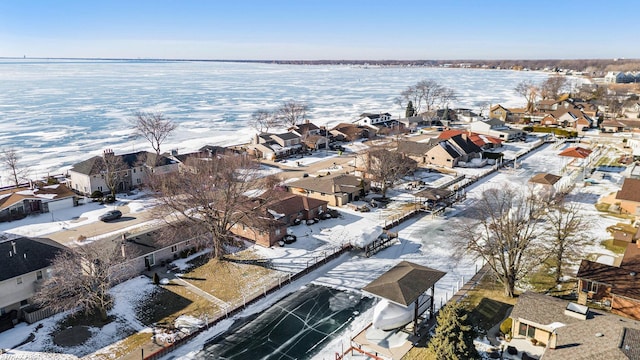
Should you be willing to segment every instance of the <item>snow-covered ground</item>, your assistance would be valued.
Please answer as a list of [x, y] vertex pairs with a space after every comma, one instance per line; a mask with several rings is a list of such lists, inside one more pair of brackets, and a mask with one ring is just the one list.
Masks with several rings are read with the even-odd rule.
[[[435, 293], [436, 307], [441, 307], [482, 264], [470, 258], [454, 259], [451, 245], [451, 231], [461, 219], [458, 215], [474, 203], [485, 189], [507, 185], [526, 186], [528, 179], [538, 172], [560, 173], [568, 161], [556, 155], [569, 145], [555, 145], [551, 144], [519, 159], [517, 167], [497, 172], [481, 180], [467, 189], [467, 198], [438, 217], [424, 216], [404, 223], [394, 229], [399, 235], [398, 242], [369, 259], [361, 255], [346, 254], [286, 287], [280, 292], [249, 307], [242, 315], [259, 312], [282, 297], [310, 283], [358, 292], [365, 285], [402, 260], [410, 261], [446, 272], [446, 276], [436, 285]], [[374, 208], [367, 213], [341, 208], [341, 218], [324, 220], [312, 225], [298, 225], [290, 229], [298, 237], [296, 242], [283, 247], [265, 248], [256, 246], [255, 251], [271, 260], [276, 269], [292, 273], [300, 271], [316, 259], [350, 241], [376, 224], [380, 224], [392, 210]], [[624, 174], [614, 174], [609, 178], [585, 187], [578, 183], [570, 198], [582, 207], [584, 214], [594, 226], [590, 230], [595, 242], [584, 251], [610, 257], [615, 255], [600, 246], [599, 241], [610, 238], [605, 229], [619, 220], [598, 213], [593, 205], [599, 197], [620, 188]], [[98, 215], [107, 209], [103, 206], [91, 203], [78, 208], [84, 213], [67, 215], [60, 221], [45, 221], [48, 213], [35, 218], [44, 218], [39, 223], [28, 218], [18, 222], [0, 225], [2, 230], [31, 236], [42, 235], [54, 227], [72, 226], [74, 218], [85, 219], [81, 222], [96, 221]], [[141, 277], [120, 285], [112, 290], [116, 300], [116, 306], [110, 313], [120, 319], [128, 319], [127, 329], [146, 331], [134, 319], [131, 305], [142, 298], [150, 282]], [[334, 358], [334, 353], [349, 343], [349, 338], [371, 320], [371, 310], [359, 315], [338, 339], [327, 345], [314, 359]], [[40, 322], [45, 326], [36, 333], [36, 340], [16, 349], [24, 351], [56, 350], [83, 356], [87, 349], [53, 349], [47, 335], [61, 315]], [[234, 319], [229, 319], [204, 332], [193, 341], [172, 353], [169, 358], [191, 359], [208, 339], [226, 330]], [[35, 328], [21, 323], [16, 329], [0, 333], [0, 348], [10, 348], [25, 339]], [[109, 334], [118, 330], [119, 321], [109, 329], [103, 329], [86, 344], [97, 350], [115, 340]], [[398, 201], [412, 201], [401, 186], [387, 194]], [[129, 208], [142, 209], [151, 206], [147, 198], [128, 200]], [[514, 143], [509, 150], [517, 153], [531, 144]], [[478, 173], [478, 169], [461, 169], [460, 172]]]

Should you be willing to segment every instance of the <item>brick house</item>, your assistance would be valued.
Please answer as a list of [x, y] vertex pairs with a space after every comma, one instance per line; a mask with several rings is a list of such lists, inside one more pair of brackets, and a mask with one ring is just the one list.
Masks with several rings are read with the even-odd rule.
[[619, 266], [613, 266], [587, 260], [582, 260], [577, 274], [578, 282], [578, 303], [597, 302], [606, 308], [610, 309], [612, 313], [640, 320], [640, 243], [629, 243]]

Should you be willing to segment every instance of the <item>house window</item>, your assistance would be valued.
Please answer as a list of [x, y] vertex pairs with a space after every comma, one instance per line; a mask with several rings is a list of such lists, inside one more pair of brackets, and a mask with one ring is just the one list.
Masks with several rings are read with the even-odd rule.
[[281, 231], [281, 229], [277, 228], [275, 231], [275, 235], [277, 236], [280, 235]]
[[17, 277], [17, 280], [16, 278], [17, 285], [21, 285], [23, 283], [22, 278], [23, 277]]
[[42, 271], [38, 271], [37, 270], [36, 275], [37, 280], [41, 280], [43, 279], [43, 275]]
[[133, 173], [136, 173], [136, 169], [134, 167], [133, 169]]
[[536, 328], [530, 325], [524, 323], [520, 323], [518, 333], [521, 336], [525, 336], [529, 338], [534, 338], [535, 336], [535, 332]]
[[136, 179], [137, 183], [137, 184], [141, 184], [141, 179], [139, 178]]
[[173, 245], [172, 247], [171, 245], [171, 252], [176, 252], [177, 250], [177, 245]]
[[590, 292], [597, 293], [598, 289], [598, 284], [594, 282], [590, 281], [582, 280], [582, 291], [585, 292]]

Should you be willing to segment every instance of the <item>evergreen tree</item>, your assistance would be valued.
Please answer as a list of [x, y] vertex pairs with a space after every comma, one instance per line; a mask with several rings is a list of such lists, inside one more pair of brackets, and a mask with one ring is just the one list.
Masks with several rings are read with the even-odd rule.
[[410, 99], [407, 104], [405, 115], [406, 118], [408, 118], [416, 115], [416, 111], [414, 107], [413, 103]]
[[480, 357], [473, 343], [475, 332], [470, 324], [467, 323], [468, 312], [458, 303], [454, 303], [446, 306], [440, 310], [437, 319], [437, 325], [434, 336], [430, 340], [428, 346], [428, 351], [430, 356], [435, 359], [444, 360], [456, 360], [479, 359]]

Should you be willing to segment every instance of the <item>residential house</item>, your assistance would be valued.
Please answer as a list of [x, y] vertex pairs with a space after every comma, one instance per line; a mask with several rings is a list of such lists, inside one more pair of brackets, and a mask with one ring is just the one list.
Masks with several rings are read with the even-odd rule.
[[292, 132], [285, 132], [277, 134], [266, 133], [256, 134], [251, 143], [247, 145], [248, 147], [247, 151], [257, 157], [269, 160], [273, 160], [286, 157], [293, 154], [303, 151], [302, 137]]
[[327, 201], [328, 205], [335, 206], [342, 206], [352, 201], [360, 200], [370, 189], [370, 180], [347, 174], [332, 174], [327, 176], [317, 177], [308, 177], [292, 182], [286, 184], [289, 192], [300, 195], [307, 196], [311, 198]]
[[557, 110], [560, 103], [561, 102], [555, 99], [541, 99], [543, 100], [539, 100], [536, 104], [536, 108], [538, 111], [545, 112], [549, 113], [550, 112]]
[[615, 133], [624, 131], [625, 127], [625, 124], [617, 120], [613, 119], [608, 119], [603, 121], [600, 125], [600, 129], [604, 132], [611, 133]]
[[640, 319], [640, 244], [632, 242], [628, 244], [619, 266], [608, 265], [588, 260], [582, 260], [576, 276], [578, 280], [578, 303], [583, 304], [590, 302], [595, 302], [608, 309], [613, 313], [638, 320]]
[[0, 221], [5, 221], [23, 217], [31, 214], [52, 213], [78, 205], [78, 200], [74, 192], [69, 189], [65, 184], [58, 184], [32, 183], [32, 186], [27, 186], [0, 190]]
[[332, 128], [329, 132], [333, 140], [338, 141], [350, 142], [365, 138], [370, 138], [370, 129], [366, 127], [348, 123], [340, 123]]
[[640, 118], [640, 102], [636, 100], [632, 101], [625, 102], [623, 106], [622, 112], [625, 117], [630, 118]]
[[267, 198], [271, 199], [264, 207], [266, 213], [271, 214], [275, 219], [280, 221], [287, 225], [295, 225], [302, 221], [315, 219], [327, 212], [327, 201], [287, 192], [277, 192], [276, 195], [268, 195]]
[[426, 126], [430, 124], [430, 121], [428, 121], [422, 116], [411, 116], [413, 117], [403, 118], [397, 119], [397, 122], [400, 123], [403, 128], [412, 131], [414, 131], [421, 127]]
[[37, 288], [49, 275], [53, 260], [60, 250], [66, 249], [63, 245], [49, 239], [39, 238], [30, 238], [7, 234], [0, 234], [0, 331], [10, 328], [14, 322], [23, 317], [23, 311], [32, 305], [32, 297], [36, 294]]
[[632, 214], [630, 215], [640, 216], [640, 179], [629, 178], [625, 178], [623, 182], [621, 190], [618, 191], [615, 196], [615, 201], [623, 213]]
[[270, 213], [265, 215], [256, 213], [249, 216], [244, 216], [232, 225], [231, 232], [235, 235], [244, 238], [264, 247], [270, 247], [275, 245], [286, 236], [287, 224], [279, 220], [279, 214], [274, 214]]
[[496, 118], [492, 118], [487, 120], [475, 121], [469, 124], [469, 128], [472, 132], [480, 134], [487, 135], [498, 138], [504, 141], [512, 141], [526, 136], [525, 132], [519, 129], [514, 129], [506, 125], [504, 121]]
[[402, 140], [398, 141], [396, 150], [397, 152], [409, 157], [414, 160], [419, 164], [423, 164], [427, 163], [427, 152], [439, 143], [439, 140], [431, 138], [426, 142], [421, 142]]
[[83, 246], [95, 246], [108, 251], [113, 251], [122, 255], [122, 263], [116, 265], [127, 270], [129, 277], [136, 276], [146, 271], [151, 271], [155, 269], [160, 273], [163, 267], [172, 261], [184, 256], [187, 252], [194, 251], [197, 247], [197, 240], [189, 238], [185, 239], [185, 236], [169, 236], [164, 233], [164, 229], [158, 229], [134, 234], [122, 234], [111, 238], [93, 242]]
[[510, 120], [511, 115], [511, 111], [505, 107], [499, 104], [492, 106], [489, 111], [489, 118], [495, 118], [500, 120], [504, 122]]
[[520, 295], [510, 314], [512, 321], [512, 335], [514, 339], [521, 338], [536, 339], [537, 345], [541, 345], [542, 360], [588, 359], [601, 359], [622, 360], [639, 359], [640, 345], [638, 341], [640, 334], [640, 322], [588, 308], [584, 306], [546, 295], [528, 291]]
[[431, 148], [426, 154], [426, 162], [438, 166], [453, 168], [462, 162], [469, 163], [474, 159], [482, 159], [482, 149], [472, 142], [466, 134], [459, 134], [445, 140], [440, 141], [437, 145]]
[[146, 151], [116, 155], [110, 150], [106, 150], [102, 156], [95, 156], [76, 164], [68, 171], [69, 179], [69, 187], [76, 192], [87, 196], [91, 195], [95, 190], [104, 193], [110, 192], [105, 177], [107, 173], [107, 163], [104, 158], [111, 157], [119, 157], [123, 166], [117, 169], [118, 176], [118, 183], [116, 186], [116, 192], [122, 192], [131, 190], [134, 188], [143, 186], [147, 182], [147, 177], [151, 174], [165, 174], [178, 171], [179, 167], [178, 162], [166, 156], [153, 153]]
[[288, 131], [293, 133], [303, 138], [307, 135], [321, 135], [321, 130], [318, 126], [308, 121], [307, 122], [300, 124], [298, 124], [294, 126], [289, 128]]
[[556, 120], [558, 125], [563, 127], [567, 127], [574, 128], [579, 131], [585, 128], [590, 128], [592, 124], [596, 124], [596, 122], [581, 111], [581, 110], [574, 108], [567, 109], [563, 108], [553, 112], [552, 115]]
[[438, 137], [439, 140], [446, 140], [451, 138], [457, 135], [465, 135], [475, 144], [479, 147], [484, 150], [489, 150], [498, 148], [502, 146], [503, 140], [491, 136], [480, 134], [475, 133], [468, 131], [457, 129], [449, 129], [440, 133]]
[[362, 113], [359, 117], [354, 123], [358, 125], [365, 126], [373, 126], [385, 123], [391, 121], [392, 115], [389, 113]]
[[482, 120], [483, 119], [482, 115], [476, 113], [469, 109], [455, 109], [456, 112], [458, 120], [464, 122], [468, 123], [474, 121]]

